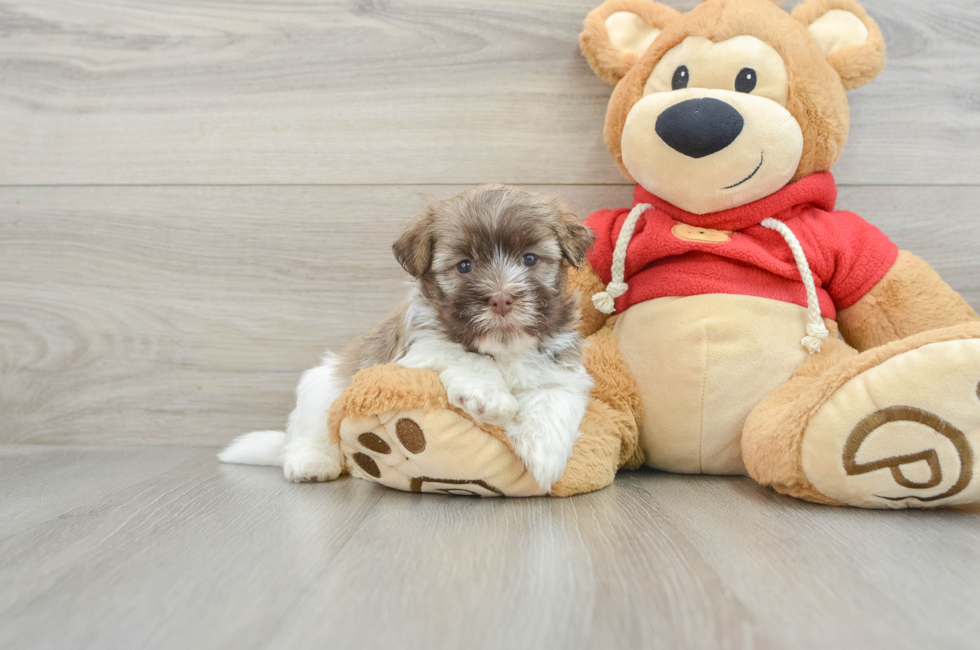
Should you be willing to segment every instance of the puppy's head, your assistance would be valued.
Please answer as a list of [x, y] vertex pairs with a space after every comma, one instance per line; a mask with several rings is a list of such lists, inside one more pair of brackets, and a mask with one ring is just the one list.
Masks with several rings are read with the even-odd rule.
[[501, 355], [537, 343], [574, 321], [574, 301], [564, 293], [568, 266], [581, 266], [594, 239], [591, 230], [579, 222], [560, 202], [507, 186], [485, 186], [466, 191], [453, 199], [432, 204], [392, 247], [400, 264], [419, 281], [423, 297], [438, 315], [439, 324], [449, 338], [470, 350]]

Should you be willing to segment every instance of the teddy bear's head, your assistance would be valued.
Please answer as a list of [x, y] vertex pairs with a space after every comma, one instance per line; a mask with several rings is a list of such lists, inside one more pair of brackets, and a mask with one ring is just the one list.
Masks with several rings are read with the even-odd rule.
[[829, 170], [838, 160], [849, 131], [849, 113], [845, 90], [859, 87], [875, 78], [885, 67], [885, 43], [877, 25], [855, 0], [807, 0], [788, 13], [772, 0], [707, 0], [686, 14], [650, 0], [608, 0], [588, 15], [581, 38], [582, 50], [596, 74], [615, 87], [607, 112], [604, 137], [623, 174], [655, 195], [691, 213], [704, 214], [745, 205], [772, 194], [789, 183], [813, 173]]

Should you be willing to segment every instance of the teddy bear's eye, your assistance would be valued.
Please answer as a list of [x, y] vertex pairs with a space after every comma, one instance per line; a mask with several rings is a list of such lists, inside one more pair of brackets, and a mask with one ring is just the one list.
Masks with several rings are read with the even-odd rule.
[[683, 89], [688, 87], [690, 80], [690, 74], [688, 68], [685, 66], [680, 66], [674, 72], [672, 80], [672, 89], [675, 90]]
[[737, 76], [735, 82], [735, 88], [737, 92], [750, 93], [754, 90], [757, 84], [757, 75], [754, 69], [746, 67], [741, 70]]

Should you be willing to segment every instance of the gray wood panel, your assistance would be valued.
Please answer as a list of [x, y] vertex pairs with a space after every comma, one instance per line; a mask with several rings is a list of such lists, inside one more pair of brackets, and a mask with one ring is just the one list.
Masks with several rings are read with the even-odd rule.
[[[120, 188], [0, 188], [0, 427], [0, 441], [24, 443], [168, 443], [219, 446], [246, 429], [283, 427], [299, 372], [314, 365], [324, 348], [338, 348], [385, 314], [404, 294], [406, 277], [389, 252], [404, 221], [418, 211], [426, 195], [445, 199], [461, 187], [395, 187]], [[863, 188], [843, 188], [839, 205], [864, 215], [900, 243], [928, 259], [975, 306], [980, 307], [980, 260], [974, 252], [980, 226], [975, 214], [980, 188]], [[564, 196], [581, 216], [603, 207], [629, 205], [631, 188], [624, 186], [532, 188]]]
[[[164, 648], [557, 648], [761, 648], [975, 648], [980, 625], [974, 606], [980, 599], [980, 509], [927, 512], [874, 512], [817, 506], [774, 495], [747, 479], [672, 476], [648, 471], [626, 473], [609, 489], [572, 499], [480, 500], [400, 493], [351, 478], [324, 485], [289, 485], [275, 469], [218, 465], [211, 450], [164, 447], [92, 449], [0, 446], [0, 508], [11, 486], [53, 506], [28, 522], [0, 518], [0, 646], [7, 649]], [[120, 477], [119, 489], [107, 490], [98, 474]], [[5, 477], [12, 464], [20, 469], [16, 482]], [[143, 467], [147, 475], [138, 481], [132, 468]]]
[[163, 476], [185, 466], [189, 461], [201, 458], [200, 452], [192, 448], [169, 448], [160, 453], [153, 450], [142, 451], [121, 447], [109, 448], [101, 447], [30, 447], [0, 446], [0, 538], [5, 538], [61, 516], [70, 508], [80, 512], [87, 508], [98, 511], [99, 505], [105, 498], [119, 498], [123, 495], [138, 493], [142, 484], [159, 480]]
[[[0, 3], [0, 184], [131, 184], [460, 183], [496, 182], [586, 184], [622, 181], [602, 142], [601, 127], [610, 89], [595, 78], [578, 52], [577, 37], [584, 17], [600, 0], [553, 2], [541, 0], [292, 1], [285, 5], [274, 0], [170, 2], [147, 0], [107, 3], [90, 0], [6, 0]], [[866, 0], [865, 5], [880, 20], [890, 48], [891, 65], [878, 81], [852, 94], [852, 139], [837, 173], [844, 184], [973, 184], [980, 181], [980, 112], [975, 94], [980, 82], [980, 5], [973, 1]], [[689, 9], [697, 0], [671, 0], [672, 6]]]

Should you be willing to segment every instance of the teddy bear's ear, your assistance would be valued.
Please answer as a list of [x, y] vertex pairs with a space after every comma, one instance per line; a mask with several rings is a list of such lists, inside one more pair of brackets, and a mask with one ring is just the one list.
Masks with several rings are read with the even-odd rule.
[[650, 0], [608, 0], [587, 15], [580, 38], [582, 52], [597, 75], [609, 84], [615, 85], [637, 62], [668, 23], [680, 15], [676, 10]]
[[792, 16], [805, 25], [823, 50], [828, 62], [837, 71], [847, 91], [867, 84], [880, 74], [886, 65], [885, 42], [879, 27], [855, 0], [808, 0], [793, 9]]

